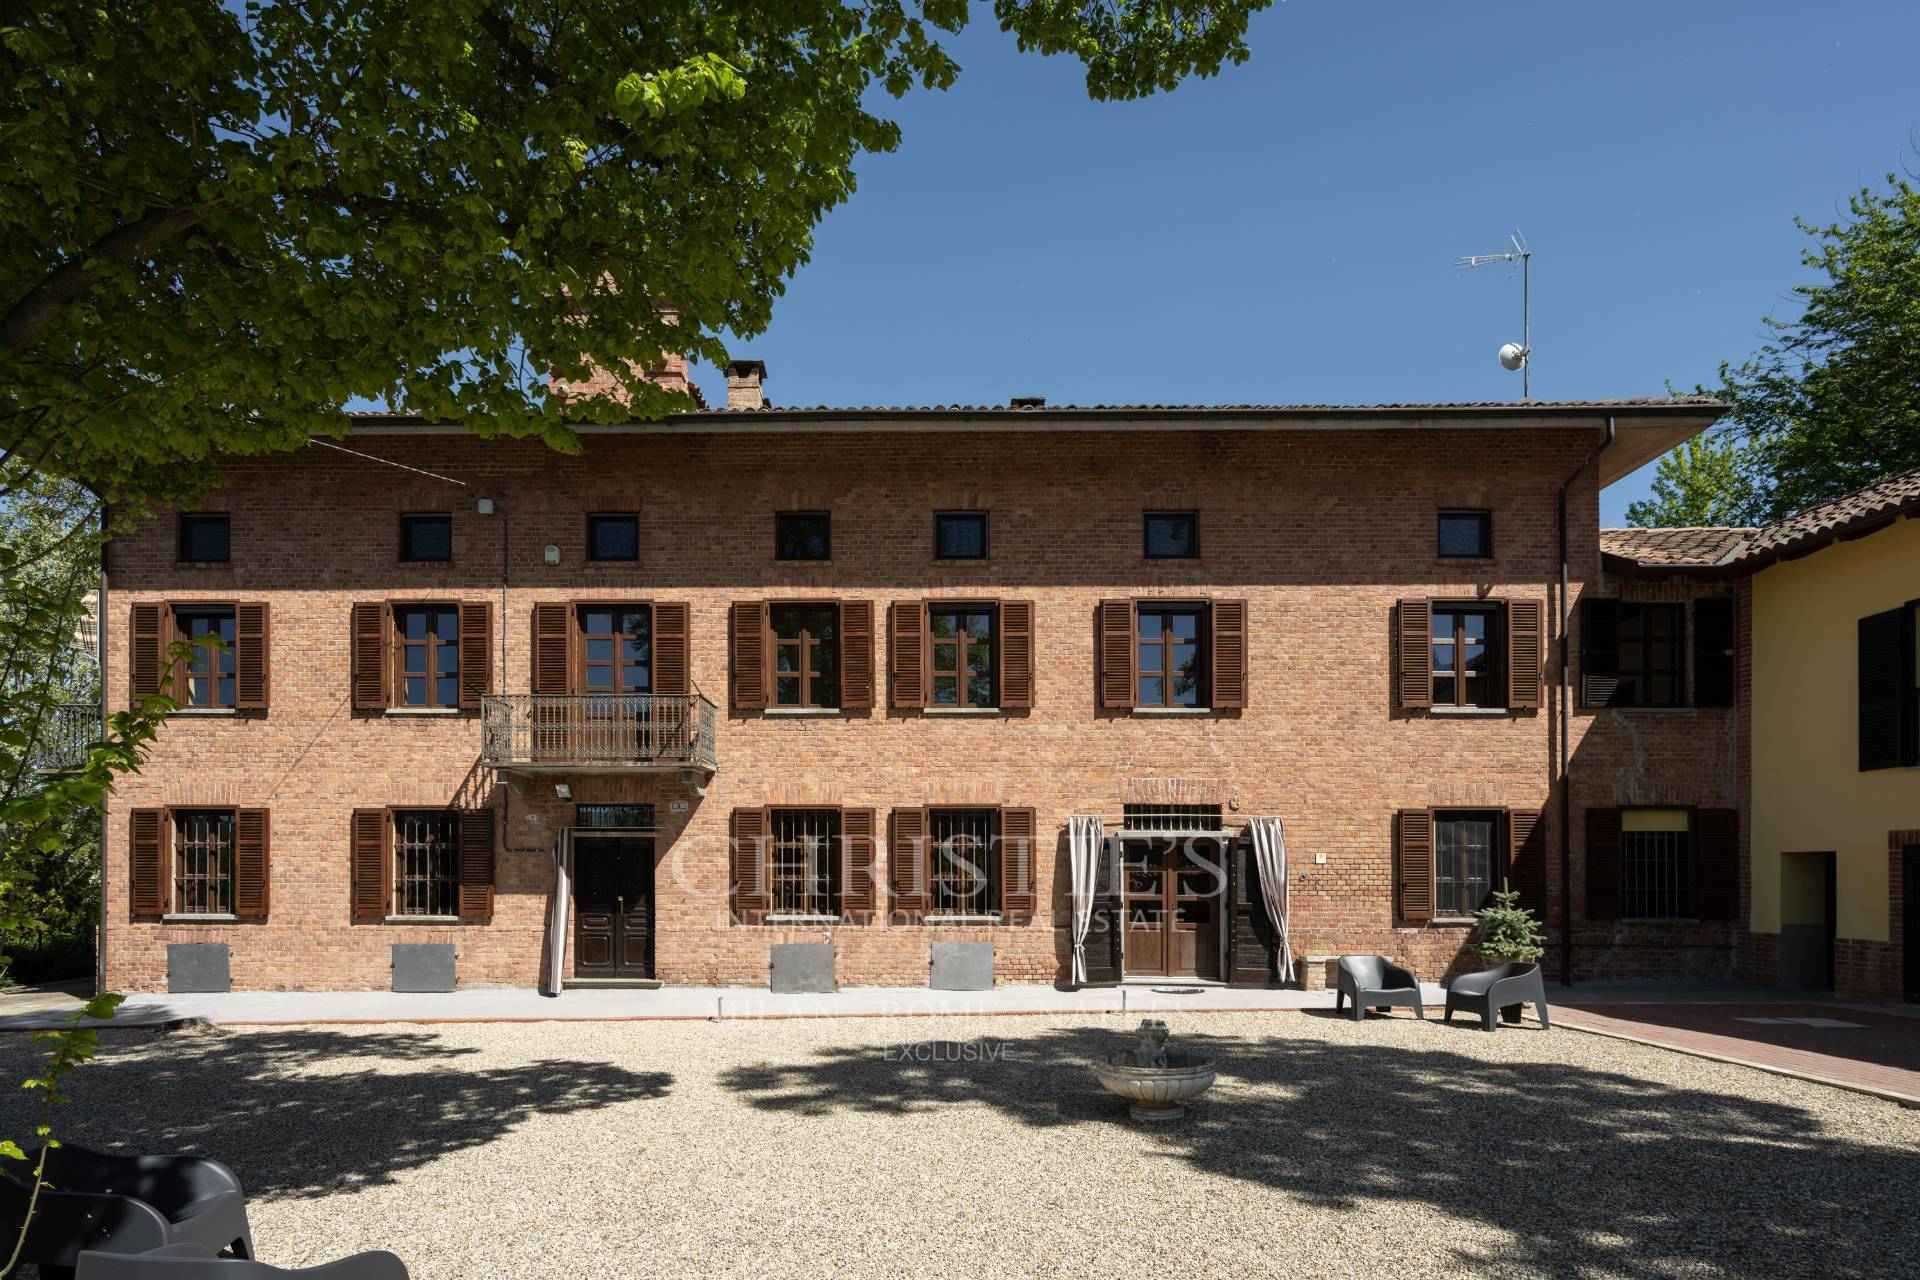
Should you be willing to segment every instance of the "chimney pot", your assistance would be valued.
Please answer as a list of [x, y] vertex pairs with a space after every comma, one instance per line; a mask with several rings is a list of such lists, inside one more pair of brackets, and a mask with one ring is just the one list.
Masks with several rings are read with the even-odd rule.
[[767, 407], [763, 384], [766, 377], [766, 364], [761, 360], [742, 359], [730, 361], [725, 370], [727, 381], [727, 406], [729, 410], [759, 410]]

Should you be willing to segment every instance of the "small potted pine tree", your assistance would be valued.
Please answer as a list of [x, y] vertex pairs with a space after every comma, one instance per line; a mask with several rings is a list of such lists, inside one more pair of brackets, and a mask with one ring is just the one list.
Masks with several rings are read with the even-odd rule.
[[[1544, 952], [1545, 937], [1540, 923], [1529, 909], [1518, 905], [1519, 894], [1503, 880], [1502, 889], [1492, 893], [1492, 902], [1476, 913], [1475, 945], [1480, 954], [1495, 964], [1536, 964]], [[1519, 1023], [1522, 1010], [1520, 1004], [1501, 1009], [1502, 1020], [1512, 1023]]]

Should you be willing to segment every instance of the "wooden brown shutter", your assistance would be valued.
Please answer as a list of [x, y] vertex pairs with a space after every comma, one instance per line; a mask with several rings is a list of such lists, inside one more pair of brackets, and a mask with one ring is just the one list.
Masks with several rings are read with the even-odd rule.
[[1432, 706], [1432, 605], [1428, 599], [1402, 599], [1397, 605], [1397, 631], [1399, 655], [1399, 706], [1404, 709], [1426, 708]]
[[889, 855], [892, 912], [915, 917], [925, 912], [927, 905], [927, 817], [925, 808], [894, 808], [892, 815]]
[[491, 673], [493, 646], [491, 605], [486, 602], [461, 603], [458, 616], [459, 636], [458, 652], [460, 667], [458, 689], [458, 706], [463, 709], [479, 709], [482, 700], [492, 689]]
[[381, 923], [387, 915], [392, 894], [391, 819], [387, 811], [380, 808], [360, 808], [352, 811], [350, 846], [351, 890], [351, 918], [353, 923]]
[[263, 921], [268, 918], [270, 903], [270, 816], [266, 809], [240, 809], [236, 811], [234, 862], [234, 914], [242, 920]]
[[767, 874], [769, 817], [765, 808], [738, 808], [732, 811], [730, 827], [730, 869], [733, 912], [737, 923], [758, 923], [770, 908]]
[[889, 613], [890, 705], [896, 708], [919, 708], [925, 706], [926, 632], [926, 608], [923, 601], [893, 601]]
[[1541, 706], [1544, 665], [1544, 639], [1541, 602], [1535, 600], [1518, 599], [1506, 601], [1508, 691], [1507, 706], [1511, 709], [1537, 709]]
[[270, 606], [264, 602], [242, 602], [235, 605], [235, 641], [236, 709], [263, 711], [268, 710], [270, 691]]
[[1863, 771], [1901, 766], [1905, 761], [1905, 716], [1909, 713], [1908, 695], [1913, 679], [1909, 662], [1912, 646], [1905, 634], [1905, 609], [1901, 608], [1861, 618], [1857, 623], [1858, 741], [1858, 770]]
[[571, 661], [572, 622], [573, 606], [563, 602], [535, 603], [533, 610], [532, 692], [538, 695], [565, 696], [572, 692], [573, 665]]
[[1731, 809], [1699, 809], [1695, 815], [1695, 914], [1698, 919], [1712, 921], [1732, 921], [1737, 915], [1738, 844], [1738, 811]]
[[841, 707], [850, 710], [871, 709], [875, 703], [874, 615], [872, 602], [868, 600], [842, 600], [840, 607]]
[[1216, 709], [1238, 709], [1247, 706], [1248, 680], [1248, 613], [1246, 600], [1223, 600], [1213, 602], [1211, 610], [1212, 676], [1211, 706]]
[[494, 830], [494, 812], [489, 808], [462, 810], [459, 816], [458, 895], [458, 912], [463, 921], [490, 922], [493, 913], [495, 872]]
[[1589, 598], [1581, 601], [1580, 696], [1582, 706], [1596, 708], [1611, 705], [1618, 685], [1618, 632], [1621, 604], [1617, 599]]
[[1694, 605], [1694, 703], [1701, 707], [1729, 707], [1735, 705], [1737, 681], [1736, 627], [1734, 601], [1731, 597], [1708, 597], [1697, 600]]
[[1589, 808], [1586, 815], [1586, 895], [1585, 918], [1596, 921], [1614, 920], [1620, 916], [1622, 892], [1622, 823], [1620, 810], [1611, 808]]
[[734, 602], [730, 609], [731, 693], [733, 705], [737, 710], [761, 710], [768, 705], [769, 644], [767, 606], [764, 601]]
[[1435, 910], [1433, 817], [1430, 810], [1401, 810], [1397, 816], [1396, 864], [1399, 889], [1399, 917], [1408, 923], [1432, 920]]
[[131, 698], [136, 701], [141, 697], [159, 693], [166, 673], [163, 666], [165, 652], [168, 646], [168, 608], [165, 604], [138, 603], [131, 606], [131, 617], [129, 633], [129, 674]]
[[129, 862], [130, 884], [129, 903], [131, 920], [159, 920], [165, 911], [164, 879], [171, 826], [166, 809], [159, 808], [135, 808], [129, 814], [130, 851]]
[[1101, 706], [1111, 709], [1132, 708], [1135, 701], [1135, 652], [1136, 636], [1135, 603], [1130, 600], [1102, 600], [1099, 606], [1098, 618]]
[[1035, 843], [1037, 834], [1036, 813], [1032, 808], [1001, 808], [1000, 813], [1001, 854], [1000, 912], [1008, 922], [1026, 921], [1034, 915], [1037, 901]]
[[1508, 824], [1506, 884], [1500, 887], [1519, 892], [1518, 905], [1532, 910], [1543, 922], [1546, 914], [1546, 825], [1539, 810], [1508, 810]]
[[998, 705], [1004, 709], [1031, 709], [1035, 704], [1035, 610], [1033, 602], [1022, 600], [1003, 600], [998, 602], [1000, 691]]
[[879, 896], [874, 878], [877, 862], [876, 815], [872, 808], [841, 809], [840, 818], [842, 842], [841, 889], [841, 909], [844, 916], [869, 917], [877, 908]]
[[390, 647], [391, 611], [387, 604], [380, 602], [354, 603], [351, 612], [351, 664], [352, 704], [355, 710], [378, 710], [390, 706], [391, 688], [387, 667]]
[[656, 694], [673, 697], [683, 697], [691, 694], [690, 657], [690, 606], [684, 602], [664, 602], [653, 604], [651, 689]]

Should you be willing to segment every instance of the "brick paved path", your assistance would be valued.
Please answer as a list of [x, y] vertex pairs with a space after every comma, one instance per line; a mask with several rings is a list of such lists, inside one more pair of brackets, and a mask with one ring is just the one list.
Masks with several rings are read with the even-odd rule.
[[1613, 1034], [1835, 1084], [1873, 1091], [1920, 1107], [1920, 1018], [1825, 1002], [1820, 1003], [1636, 1004], [1553, 1005], [1551, 1015], [1556, 1023]]

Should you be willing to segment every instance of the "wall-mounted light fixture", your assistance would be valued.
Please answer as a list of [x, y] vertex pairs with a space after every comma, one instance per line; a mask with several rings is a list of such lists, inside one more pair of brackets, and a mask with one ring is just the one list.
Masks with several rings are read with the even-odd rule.
[[554, 784], [554, 791], [557, 798], [561, 801], [566, 802], [571, 800], [572, 796], [570, 785], [564, 782]]
[[549, 544], [544, 549], [543, 557], [546, 565], [557, 566], [560, 561], [560, 552], [557, 545]]

